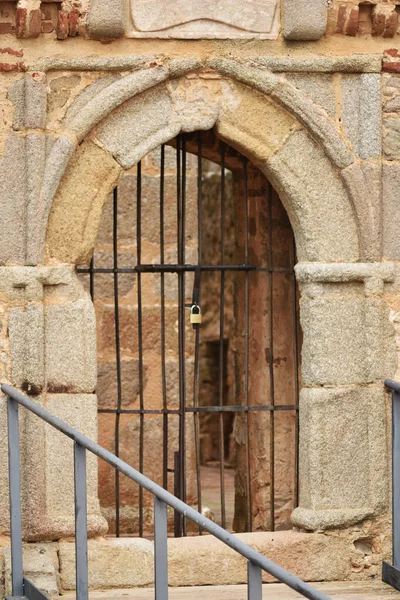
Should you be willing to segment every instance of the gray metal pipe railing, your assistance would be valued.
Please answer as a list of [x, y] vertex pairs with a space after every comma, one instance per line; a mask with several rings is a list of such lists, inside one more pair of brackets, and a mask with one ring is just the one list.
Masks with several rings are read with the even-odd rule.
[[400, 591], [400, 383], [390, 379], [386, 379], [385, 384], [392, 392], [392, 558], [393, 566], [383, 560], [382, 569], [382, 580], [396, 589]]
[[[179, 499], [89, 438], [77, 431], [55, 416], [9, 385], [5, 384], [0, 388], [8, 398], [9, 432], [11, 526], [13, 573], [12, 579], [13, 589], [13, 597], [22, 595], [23, 588], [19, 465], [18, 410], [18, 403], [74, 441], [75, 493], [76, 537], [76, 562], [77, 600], [88, 600], [87, 540], [86, 473], [86, 449], [108, 463], [152, 494], [154, 498], [155, 558], [155, 600], [168, 600], [167, 543], [167, 505], [171, 507], [247, 559], [248, 563], [248, 600], [262, 600], [262, 570], [310, 600], [331, 600], [327, 596], [276, 564]], [[47, 598], [43, 595], [37, 598]]]

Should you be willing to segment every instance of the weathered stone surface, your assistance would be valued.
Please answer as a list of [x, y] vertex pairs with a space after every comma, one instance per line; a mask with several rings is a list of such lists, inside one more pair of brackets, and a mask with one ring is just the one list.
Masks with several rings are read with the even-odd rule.
[[180, 0], [171, 7], [167, 0], [153, 0], [147, 1], [137, 0], [131, 3], [131, 16], [133, 26], [129, 33], [129, 37], [186, 38], [190, 39], [207, 38], [232, 38], [255, 37], [265, 39], [269, 39], [278, 37], [279, 3], [275, 0], [265, 0], [261, 3], [254, 0], [234, 1], [225, 0], [218, 3], [211, 2], [199, 3], [194, 0]]
[[288, 134], [300, 126], [293, 117], [263, 95], [237, 83], [234, 89], [235, 97], [231, 94], [223, 100], [221, 112], [217, 124], [218, 134], [228, 143], [233, 143], [237, 148], [251, 157], [256, 164], [263, 164], [275, 152], [281, 147]]
[[399, 229], [400, 225], [400, 165], [394, 164], [383, 164], [383, 174], [383, 255], [386, 259], [393, 260], [400, 260], [400, 246], [398, 242]]
[[[98, 363], [98, 375], [97, 392], [99, 407], [115, 408], [118, 404], [117, 379], [116, 363]], [[137, 358], [130, 360], [122, 360], [120, 365], [121, 371], [121, 402], [122, 406], [126, 406], [136, 401], [138, 395], [140, 390], [139, 383], [139, 362]], [[144, 369], [144, 380], [143, 385], [145, 388], [147, 382], [146, 373], [146, 369]]]
[[90, 7], [88, 17], [88, 31], [90, 36], [96, 39], [114, 39], [124, 36], [126, 25], [126, 4], [121, 0], [95, 0], [90, 3]]
[[14, 129], [18, 130], [27, 128], [37, 129], [45, 127], [46, 122], [47, 100], [47, 93], [45, 77], [44, 73], [36, 72], [26, 76], [22, 79], [11, 86], [8, 93], [10, 98], [14, 105]]
[[381, 513], [388, 505], [389, 496], [387, 460], [385, 395], [382, 388], [324, 388], [302, 389], [300, 401], [300, 425], [302, 433], [300, 444], [300, 468], [302, 475], [299, 508], [295, 509], [292, 518], [295, 525], [312, 530], [344, 526], [362, 520], [367, 517]]
[[345, 56], [326, 56], [314, 55], [310, 57], [278, 56], [265, 56], [257, 57], [254, 62], [274, 71], [295, 73], [300, 72], [312, 73], [316, 72], [337, 73], [335, 72], [348, 73], [373, 72], [380, 73], [382, 69], [382, 58], [381, 54], [353, 54]]
[[[52, 596], [58, 596], [59, 592], [58, 585], [58, 561], [57, 550], [55, 545], [43, 543], [45, 544], [25, 544], [23, 548], [23, 556], [24, 576], [28, 579], [40, 590], [46, 594]], [[11, 594], [11, 551], [5, 550], [5, 581], [6, 593]]]
[[[301, 285], [302, 296], [300, 317], [303, 331], [302, 364], [303, 381], [307, 385], [324, 385], [357, 384], [383, 380], [385, 372], [392, 372], [393, 366], [393, 331], [389, 321], [388, 307], [379, 299], [365, 298], [362, 284], [351, 283], [338, 286], [333, 290], [331, 284]], [[341, 359], [346, 355], [346, 361]]]
[[314, 74], [288, 73], [284, 76], [290, 83], [310, 97], [313, 102], [325, 110], [330, 116], [334, 116], [336, 112], [336, 99], [332, 76], [328, 74]]
[[55, 392], [93, 392], [96, 384], [96, 328], [94, 308], [90, 299], [87, 297], [71, 303], [52, 304], [45, 307], [45, 330], [46, 334], [45, 351], [45, 363], [47, 386], [48, 391]]
[[361, 257], [365, 260], [380, 260], [382, 243], [381, 234], [381, 208], [382, 170], [381, 165], [371, 162], [365, 162], [361, 165], [354, 163], [341, 171], [341, 176], [349, 196], [352, 200], [356, 212], [359, 225], [359, 229], [361, 248]]
[[349, 165], [353, 160], [352, 154], [336, 128], [332, 124], [327, 117], [325, 113], [308, 98], [293, 86], [281, 79], [281, 85], [277, 86], [271, 93], [272, 98], [294, 115], [308, 130], [315, 140], [321, 144], [326, 154], [337, 167], [343, 168]]
[[311, 2], [308, 0], [283, 0], [283, 33], [286, 40], [317, 40], [321, 38], [325, 32], [327, 21], [327, 6], [325, 0], [315, 0]]
[[11, 134], [7, 141], [3, 157], [0, 162], [0, 218], [2, 225], [3, 233], [0, 237], [0, 264], [25, 264], [26, 248], [25, 227], [26, 229], [26, 195], [27, 191], [26, 184], [25, 140], [16, 134]]
[[386, 117], [383, 121], [383, 148], [384, 154], [387, 158], [391, 160], [400, 158], [400, 119], [395, 117]]
[[281, 149], [272, 156], [263, 170], [279, 194], [287, 211], [296, 236], [297, 252], [300, 261], [358, 260], [358, 237], [351, 204], [329, 161], [320, 149], [305, 132], [295, 132]]
[[43, 390], [45, 376], [44, 369], [44, 316], [43, 307], [39, 304], [31, 304], [25, 307], [16, 307], [11, 309], [9, 313], [9, 325], [10, 347], [12, 358], [12, 384], [29, 392], [39, 393]]
[[123, 168], [128, 169], [138, 162], [142, 157], [165, 141], [173, 138], [180, 132], [180, 123], [174, 117], [171, 100], [166, 89], [163, 85], [138, 95], [115, 111], [97, 128], [96, 135], [100, 142], [115, 158]]
[[74, 100], [72, 104], [68, 107], [65, 118], [66, 123], [74, 119], [79, 112], [83, 109], [88, 102], [95, 98], [97, 94], [120, 78], [120, 74], [111, 74], [100, 78], [80, 92]]
[[[72, 523], [74, 514], [74, 465], [72, 447], [69, 439], [52, 427], [45, 427], [45, 476], [46, 482], [52, 482], [52, 485], [46, 485], [45, 497], [48, 517], [58, 519], [61, 526], [67, 516]], [[45, 407], [54, 415], [93, 440], [97, 441], [97, 397], [93, 394], [55, 394], [46, 396]], [[93, 532], [93, 522], [89, 526], [92, 535], [106, 532], [106, 522], [101, 518], [97, 490], [98, 481], [97, 472], [97, 457], [91, 453], [87, 454], [87, 494], [89, 519], [97, 520], [98, 530]]]
[[356, 154], [362, 158], [375, 158], [381, 156], [381, 77], [377, 74], [363, 74], [359, 76], [355, 75], [347, 75], [342, 78], [342, 122], [347, 136], [351, 143]]
[[154, 66], [150, 68], [139, 70], [119, 79], [102, 90], [79, 111], [73, 118], [65, 120], [65, 127], [72, 131], [77, 137], [79, 141], [82, 141], [86, 134], [98, 123], [124, 102], [166, 80], [169, 73], [167, 68], [162, 66]]
[[[153, 583], [154, 579], [153, 570], [154, 553], [153, 548], [153, 543], [144, 539], [109, 539], [105, 541], [98, 540], [89, 542], [88, 548], [89, 560], [89, 587], [95, 589], [103, 588], [136, 587], [147, 586]], [[66, 542], [61, 542], [59, 548], [60, 572], [62, 589], [69, 590], [75, 589], [75, 544]]]
[[63, 75], [51, 80], [49, 84], [50, 91], [48, 95], [48, 112], [50, 113], [54, 110], [61, 108], [67, 103], [71, 95], [71, 91], [79, 85], [81, 81], [81, 75]]
[[[308, 534], [291, 531], [285, 532], [273, 532], [241, 534], [235, 536], [286, 569], [305, 580], [334, 580], [350, 573], [351, 561], [354, 550], [347, 540], [315, 534]], [[177, 539], [169, 539], [168, 544], [169, 586], [222, 585], [232, 585], [247, 582], [247, 567], [246, 560], [212, 536], [202, 536]], [[263, 573], [263, 580], [270, 582], [274, 580], [270, 575]]]
[[[111, 156], [93, 143], [88, 141], [81, 144], [69, 165], [53, 203], [49, 218], [46, 243], [48, 256], [54, 257], [63, 262], [83, 264], [87, 262], [92, 253], [104, 204], [115, 186], [121, 173], [121, 169]], [[77, 188], [76, 181], [81, 181], [82, 185]]]

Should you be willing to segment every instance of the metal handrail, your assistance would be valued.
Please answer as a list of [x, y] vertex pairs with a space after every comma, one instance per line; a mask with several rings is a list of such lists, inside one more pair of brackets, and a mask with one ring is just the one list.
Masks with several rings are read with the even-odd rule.
[[396, 589], [400, 591], [400, 383], [390, 379], [386, 379], [384, 383], [387, 388], [391, 389], [392, 393], [392, 561], [392, 565], [383, 560], [382, 566], [382, 580]]
[[203, 530], [208, 532], [248, 560], [248, 600], [262, 600], [262, 570], [266, 572], [310, 600], [331, 600], [327, 596], [276, 564], [179, 499], [135, 469], [31, 400], [9, 385], [5, 384], [0, 388], [8, 397], [8, 426], [9, 448], [11, 535], [13, 570], [12, 577], [13, 597], [23, 596], [21, 515], [20, 504], [19, 461], [18, 403], [74, 441], [75, 495], [76, 533], [75, 539], [76, 555], [77, 600], [88, 600], [87, 545], [86, 472], [86, 449], [101, 458], [149, 492], [154, 495], [155, 551], [155, 600], [168, 600], [167, 551], [167, 505], [195, 523]]

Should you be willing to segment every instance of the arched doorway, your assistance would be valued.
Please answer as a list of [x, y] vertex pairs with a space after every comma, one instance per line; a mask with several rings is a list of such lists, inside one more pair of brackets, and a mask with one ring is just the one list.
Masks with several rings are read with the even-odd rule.
[[[294, 274], [295, 254], [293, 231], [278, 196], [263, 174], [240, 153], [218, 139], [214, 131], [183, 134], [149, 154], [123, 177], [104, 213], [91, 266], [79, 270], [95, 301], [98, 329], [98, 354], [99, 442], [227, 528], [236, 531], [290, 529], [290, 516], [297, 503], [298, 489], [297, 474], [299, 362], [300, 331], [298, 323], [298, 296]], [[116, 535], [133, 534], [145, 535], [152, 523], [151, 501], [129, 482], [119, 478], [105, 465], [99, 467], [99, 494], [104, 514]], [[177, 535], [189, 533], [185, 523], [171, 516], [170, 529]], [[191, 325], [190, 313], [201, 309], [203, 323]]]

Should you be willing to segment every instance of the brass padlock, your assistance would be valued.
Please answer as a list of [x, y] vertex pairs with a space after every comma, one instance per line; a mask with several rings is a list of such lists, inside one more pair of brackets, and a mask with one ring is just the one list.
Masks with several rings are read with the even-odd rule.
[[193, 325], [200, 325], [202, 321], [201, 309], [200, 308], [197, 304], [193, 304], [190, 309], [190, 323]]

